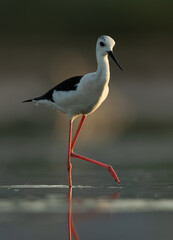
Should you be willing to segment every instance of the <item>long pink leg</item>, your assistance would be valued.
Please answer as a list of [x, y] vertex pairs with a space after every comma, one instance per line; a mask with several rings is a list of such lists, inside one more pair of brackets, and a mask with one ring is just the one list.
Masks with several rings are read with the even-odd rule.
[[71, 155], [71, 142], [72, 128], [72, 122], [70, 119], [69, 124], [69, 137], [68, 148], [67, 163], [68, 178], [68, 181], [69, 187], [72, 187], [71, 171], [72, 166], [70, 161]]
[[110, 174], [114, 179], [116, 182], [120, 183], [120, 181], [117, 175], [112, 167], [112, 166], [102, 163], [99, 162], [89, 158], [76, 154], [73, 152], [73, 148], [77, 139], [83, 124], [86, 117], [87, 116], [83, 115], [80, 122], [78, 127], [71, 144], [71, 151], [70, 156], [76, 158], [90, 162], [103, 167], [108, 170]]
[[71, 152], [73, 150], [74, 146], [79, 134], [83, 124], [86, 117], [87, 116], [83, 115], [80, 122], [75, 134], [71, 144]]
[[71, 155], [71, 157], [76, 158], [90, 162], [100, 166], [103, 167], [108, 170], [110, 174], [114, 179], [116, 182], [120, 183], [120, 181], [117, 175], [112, 167], [112, 166], [102, 163], [86, 157], [76, 154], [72, 152]]

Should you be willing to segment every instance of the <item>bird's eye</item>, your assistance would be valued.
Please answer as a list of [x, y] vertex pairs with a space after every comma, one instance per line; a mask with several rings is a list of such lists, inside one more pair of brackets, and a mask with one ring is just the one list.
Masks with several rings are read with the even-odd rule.
[[100, 46], [102, 46], [102, 47], [106, 45], [102, 42], [100, 42]]

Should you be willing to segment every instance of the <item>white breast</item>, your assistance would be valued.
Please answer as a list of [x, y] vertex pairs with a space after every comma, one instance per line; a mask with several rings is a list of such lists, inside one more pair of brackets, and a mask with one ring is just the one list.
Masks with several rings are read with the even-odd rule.
[[85, 76], [81, 81], [79, 86], [77, 90], [80, 96], [80, 100], [83, 114], [87, 114], [91, 113], [97, 109], [106, 98], [109, 92], [108, 81], [100, 81], [96, 73], [92, 73], [85, 75]]
[[97, 81], [95, 73], [91, 73], [86, 75], [81, 79], [81, 80], [76, 90], [74, 91], [58, 91], [53, 93], [53, 97], [55, 104], [56, 108], [60, 111], [65, 113], [71, 118], [80, 114], [89, 114], [95, 111], [107, 97], [109, 90], [107, 83], [106, 85], [100, 84], [100, 81]]
[[100, 55], [100, 53], [97, 53], [97, 57], [98, 67], [96, 72], [87, 74], [82, 77], [75, 91], [58, 91], [53, 93], [53, 99], [58, 110], [65, 113], [71, 118], [81, 114], [85, 114], [86, 115], [91, 113], [95, 111], [107, 97], [109, 90], [108, 84], [109, 82], [110, 75], [109, 68], [109, 64], [107, 55]]

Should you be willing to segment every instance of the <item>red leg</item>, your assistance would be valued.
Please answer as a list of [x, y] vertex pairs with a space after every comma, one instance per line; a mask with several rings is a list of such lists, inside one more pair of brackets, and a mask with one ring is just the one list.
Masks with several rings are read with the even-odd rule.
[[70, 188], [72, 186], [71, 171], [72, 166], [70, 162], [71, 152], [71, 142], [72, 128], [72, 122], [70, 119], [69, 124], [69, 137], [68, 148], [67, 163], [68, 178], [68, 183]]
[[80, 122], [75, 134], [71, 144], [71, 152], [73, 150], [74, 146], [79, 134], [83, 124], [86, 117], [87, 116], [83, 115]]
[[110, 174], [114, 179], [116, 182], [120, 183], [120, 181], [117, 175], [112, 167], [112, 166], [102, 163], [86, 157], [76, 154], [72, 152], [71, 155], [71, 157], [76, 158], [90, 162], [103, 167], [108, 170]]

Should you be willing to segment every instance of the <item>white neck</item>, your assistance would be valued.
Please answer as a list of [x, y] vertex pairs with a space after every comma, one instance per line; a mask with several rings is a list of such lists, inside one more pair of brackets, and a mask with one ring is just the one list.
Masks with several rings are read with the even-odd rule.
[[97, 52], [96, 58], [97, 56], [97, 61], [98, 65], [96, 73], [98, 77], [99, 81], [106, 83], [108, 83], [110, 78], [110, 71], [109, 64], [108, 55], [103, 56], [98, 53]]

